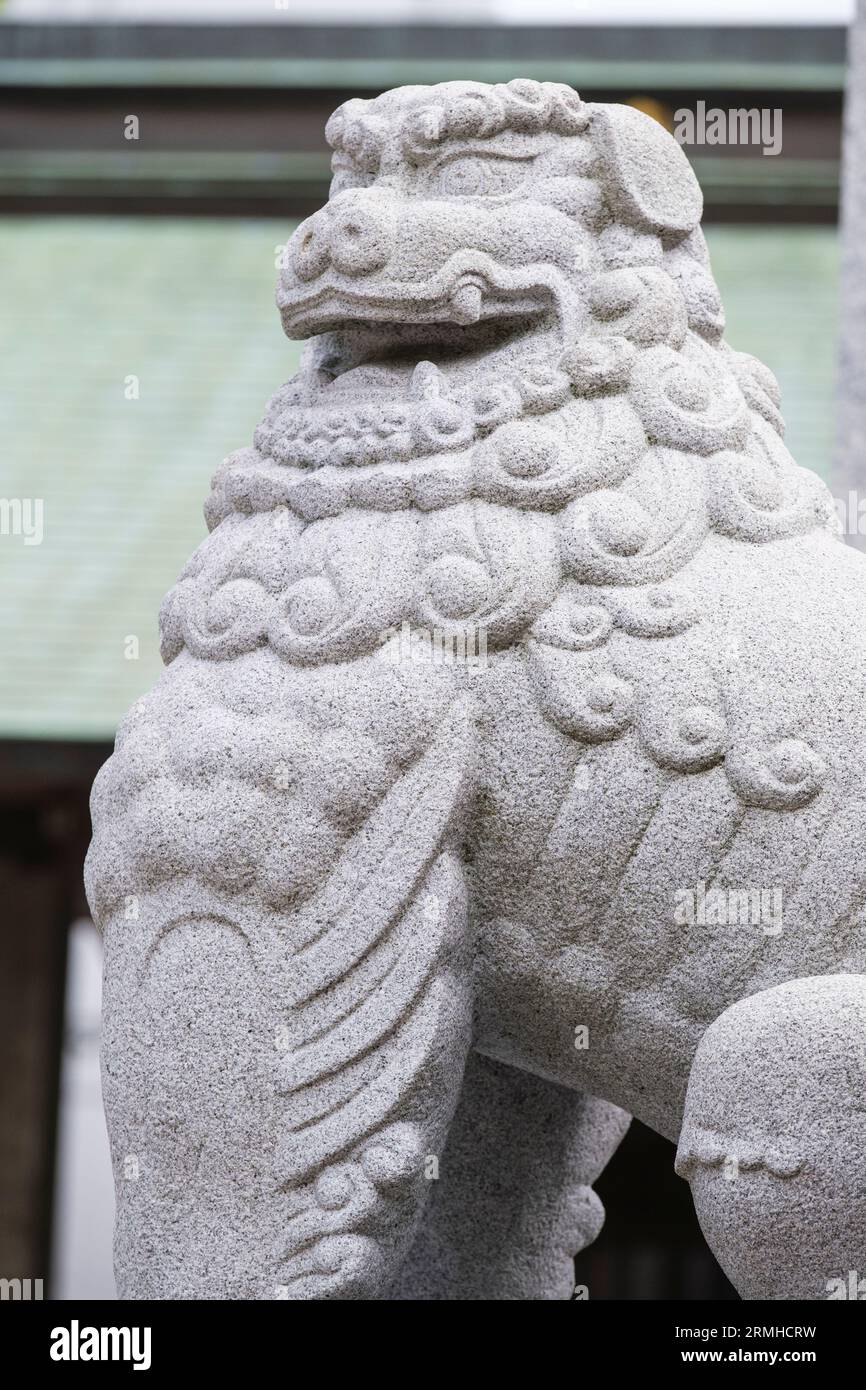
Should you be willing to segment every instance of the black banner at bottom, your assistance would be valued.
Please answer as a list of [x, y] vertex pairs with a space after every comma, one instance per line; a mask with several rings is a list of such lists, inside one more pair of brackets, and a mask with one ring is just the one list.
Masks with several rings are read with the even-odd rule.
[[[418, 1335], [408, 1308], [392, 1309], [387, 1326], [379, 1328], [366, 1312], [362, 1324], [332, 1305], [263, 1303], [6, 1302], [0, 1309], [4, 1364], [61, 1377], [74, 1373], [92, 1376], [102, 1368], [157, 1378], [214, 1371], [222, 1375], [259, 1370], [270, 1360], [291, 1378], [296, 1354], [307, 1364], [314, 1350], [322, 1372], [332, 1375], [339, 1368], [341, 1344], [332, 1333], [345, 1328], [353, 1373], [373, 1370], [390, 1341], [399, 1356], [403, 1337]], [[676, 1367], [697, 1370], [707, 1366], [813, 1367], [823, 1375], [860, 1363], [866, 1322], [856, 1310], [827, 1303], [711, 1303], [596, 1302], [576, 1300], [576, 1306], [561, 1306], [559, 1316], [546, 1315], [542, 1324], [531, 1324], [532, 1336], [567, 1337], [556, 1349], [548, 1340], [535, 1351], [559, 1352], [578, 1375], [587, 1357], [606, 1362], [605, 1374], [640, 1373], [663, 1374]], [[496, 1362], [497, 1341], [476, 1313], [464, 1329], [479, 1352]], [[436, 1342], [430, 1338], [449, 1328], [450, 1314], [444, 1326], [436, 1321], [422, 1324], [423, 1371], [433, 1370]], [[514, 1321], [502, 1327], [501, 1349], [514, 1352]], [[455, 1346], [441, 1342], [449, 1369], [455, 1369]], [[301, 1339], [322, 1330], [328, 1340], [310, 1345]], [[400, 1368], [411, 1375], [411, 1363]]]

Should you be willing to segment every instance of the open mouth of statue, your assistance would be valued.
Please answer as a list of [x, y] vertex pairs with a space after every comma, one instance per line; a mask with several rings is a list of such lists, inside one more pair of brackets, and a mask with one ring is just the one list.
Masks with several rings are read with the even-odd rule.
[[337, 405], [337, 398], [371, 401], [395, 395], [412, 400], [423, 400], [458, 389], [471, 378], [482, 359], [488, 372], [493, 359], [518, 359], [531, 349], [537, 351], [539, 341], [552, 329], [543, 310], [528, 314], [505, 313], [464, 324], [435, 320], [420, 322], [389, 320], [344, 322], [331, 328], [321, 346], [314, 378], [310, 383], [310, 404]]
[[422, 284], [355, 287], [328, 279], [311, 291], [280, 297], [284, 326], [290, 336], [313, 338], [291, 401], [257, 431], [257, 447], [278, 462], [317, 467], [324, 463], [355, 464], [396, 461], [467, 447], [474, 437], [521, 413], [527, 400], [538, 401], [531, 409], [552, 408], [563, 393], [556, 366], [562, 351], [563, 328], [558, 287], [540, 266], [521, 273], [500, 269], [483, 274], [465, 263]]
[[[283, 323], [289, 335], [318, 338], [308, 382], [310, 405], [337, 406], [337, 398], [374, 401], [387, 394], [419, 399], [447, 391], [460, 390], [476, 377], [482, 360], [485, 375], [515, 367], [529, 355], [555, 359], [562, 345], [558, 306], [549, 286], [536, 284], [499, 290], [482, 276], [462, 274], [449, 285], [401, 286], [364, 294], [325, 284], [305, 300], [283, 301]], [[432, 362], [438, 373], [426, 370]]]

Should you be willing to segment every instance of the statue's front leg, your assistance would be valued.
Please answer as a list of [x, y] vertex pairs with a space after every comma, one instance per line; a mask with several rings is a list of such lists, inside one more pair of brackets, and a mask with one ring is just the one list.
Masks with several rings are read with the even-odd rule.
[[591, 1186], [611, 1157], [628, 1127], [629, 1117], [615, 1106], [554, 1084], [472, 1052], [467, 1063], [462, 1092], [436, 1182], [419, 1233], [390, 1297], [417, 1300], [568, 1300], [574, 1292], [574, 1257], [595, 1239], [604, 1220], [604, 1210]]
[[[120, 1297], [174, 1299], [360, 1299], [380, 1297], [411, 1244], [457, 1100], [470, 1036], [471, 1002], [467, 903], [457, 837], [471, 769], [470, 724], [454, 704], [431, 734], [425, 750], [403, 770], [330, 862], [319, 885], [279, 911], [266, 901], [265, 879], [305, 877], [295, 842], [307, 822], [295, 801], [286, 803], [281, 846], [269, 832], [267, 853], [244, 869], [226, 842], [218, 865], [207, 858], [213, 826], [196, 823], [196, 806], [215, 806], [222, 793], [208, 780], [198, 801], [191, 782], [163, 775], [136, 787], [122, 748], [94, 793], [95, 840], [88, 867], [91, 905], [105, 935], [104, 1088], [117, 1188], [116, 1269]], [[167, 767], [179, 770], [192, 730], [158, 729]], [[244, 834], [233, 807], [247, 808], [243, 784], [234, 781], [218, 825]], [[330, 775], [319, 741], [310, 750], [317, 785]], [[135, 758], [153, 741], [134, 728], [126, 735]], [[122, 892], [138, 861], [141, 854], [141, 894]], [[199, 872], [179, 872], [184, 854]]]
[[692, 1067], [676, 1168], [689, 1181], [701, 1227], [720, 1264], [743, 1298], [758, 1300], [860, 1298], [866, 1262], [866, 975], [840, 974], [798, 978], [741, 1000], [716, 1019], [702, 1038]]

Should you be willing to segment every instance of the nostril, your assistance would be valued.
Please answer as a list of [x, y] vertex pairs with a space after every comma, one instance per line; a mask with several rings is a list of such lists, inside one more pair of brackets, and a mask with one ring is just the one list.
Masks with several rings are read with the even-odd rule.
[[358, 213], [335, 220], [331, 232], [330, 254], [335, 267], [344, 274], [351, 276], [362, 275], [381, 268], [389, 257], [388, 233], [385, 222], [365, 209], [362, 213]]
[[292, 268], [299, 279], [308, 280], [318, 276], [325, 268], [329, 260], [327, 239], [323, 234], [322, 229], [313, 222], [308, 224], [302, 224], [296, 231], [292, 249]]

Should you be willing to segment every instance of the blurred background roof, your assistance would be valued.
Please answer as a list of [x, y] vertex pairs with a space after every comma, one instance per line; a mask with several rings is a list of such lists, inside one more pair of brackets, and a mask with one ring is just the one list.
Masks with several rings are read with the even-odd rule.
[[[273, 303], [276, 252], [295, 222], [327, 197], [330, 157], [322, 135], [327, 116], [341, 100], [400, 83], [466, 76], [505, 81], [519, 74], [567, 81], [595, 100], [634, 101], [669, 125], [680, 107], [773, 105], [784, 110], [783, 153], [768, 159], [756, 145], [688, 149], [704, 191], [708, 234], [735, 345], [766, 360], [780, 376], [792, 450], [800, 462], [825, 472], [832, 436], [838, 177], [848, 0], [684, 4], [674, 0], [536, 3], [495, 0], [443, 3], [228, 0], [7, 0], [0, 25], [0, 214], [0, 264], [8, 287], [2, 333], [9, 366], [0, 422], [7, 440], [5, 495], [43, 499], [46, 543], [27, 547], [13, 536], [0, 549], [0, 620], [19, 656], [0, 672], [0, 738], [108, 740], [123, 711], [159, 674], [156, 621], [160, 600], [203, 533], [201, 506], [213, 470], [227, 452], [249, 442], [267, 397], [294, 372], [298, 348], [282, 339]], [[123, 138], [129, 113], [138, 116], [139, 139]]]
[[[36, 547], [10, 536], [0, 548], [0, 625], [17, 657], [0, 668], [0, 736], [108, 740], [124, 711], [160, 674], [156, 617], [162, 597], [205, 532], [201, 509], [211, 474], [227, 452], [249, 443], [268, 396], [295, 371], [299, 346], [284, 339], [273, 303], [276, 253], [292, 226], [272, 220], [30, 218], [0, 221], [0, 260], [8, 283], [2, 333], [6, 382], [0, 424], [7, 446], [4, 485], [7, 496], [43, 498], [45, 542]], [[791, 449], [800, 463], [824, 472], [832, 437], [835, 340], [836, 235], [830, 228], [716, 228], [707, 231], [714, 267], [727, 310], [730, 342], [769, 363], [781, 381]], [[125, 397], [128, 377], [137, 377], [138, 399]], [[126, 657], [128, 637], [138, 638], [138, 657]]]
[[[474, 7], [461, 8], [459, 25], [444, 22], [450, 11], [410, 6], [415, 23], [376, 24], [367, 6], [354, 6], [351, 22], [301, 22], [315, 11], [293, 2], [287, 13], [254, 4], [243, 7], [244, 24], [231, 21], [237, 10], [208, 7], [195, 22], [140, 22], [142, 11], [112, 5], [72, 23], [78, 7], [65, 7], [62, 25], [27, 21], [19, 2], [0, 25], [0, 212], [140, 212], [221, 215], [303, 215], [322, 203], [328, 191], [329, 153], [323, 135], [328, 114], [343, 100], [398, 85], [466, 77], [504, 82], [518, 75], [566, 82], [596, 100], [651, 103], [653, 112], [671, 128], [676, 110], [710, 106], [783, 109], [784, 136], [782, 152], [768, 159], [757, 145], [698, 146], [689, 150], [711, 218], [834, 221], [837, 207], [846, 39], [838, 8], [810, 6], [807, 23], [780, 24], [784, 4], [772, 11], [777, 22], [748, 26], [727, 23], [694, 24], [695, 13], [716, 13], [711, 7], [667, 6], [673, 24], [658, 25], [656, 5], [643, 5], [641, 24], [614, 23], [610, 6], [577, 7], [584, 18], [604, 12], [604, 25], [567, 22], [562, 8], [521, 9], [519, 23], [486, 22]], [[138, 117], [139, 139], [124, 140], [124, 116]]]

